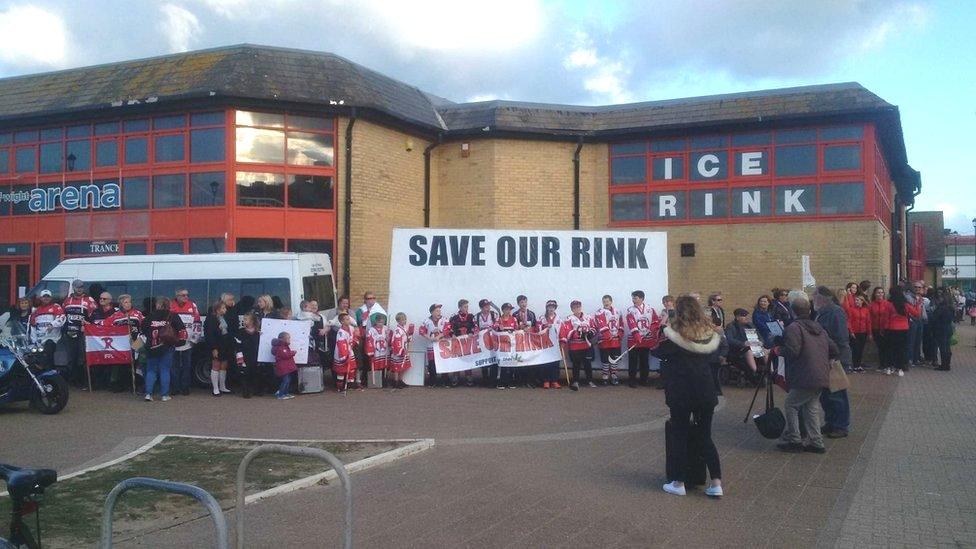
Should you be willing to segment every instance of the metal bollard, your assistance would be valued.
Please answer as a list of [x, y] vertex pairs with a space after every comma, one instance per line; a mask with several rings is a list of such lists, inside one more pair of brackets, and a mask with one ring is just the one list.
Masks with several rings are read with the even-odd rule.
[[135, 477], [124, 480], [115, 486], [108, 495], [103, 506], [102, 528], [100, 545], [101, 549], [110, 549], [112, 545], [112, 517], [115, 504], [122, 493], [136, 487], [148, 488], [154, 490], [186, 495], [194, 498], [204, 505], [209, 513], [213, 522], [216, 533], [216, 548], [221, 549], [228, 548], [226, 520], [218, 501], [208, 492], [196, 486], [188, 484], [143, 477]]
[[266, 444], [257, 447], [250, 451], [243, 459], [238, 469], [236, 481], [237, 498], [236, 502], [237, 522], [237, 549], [244, 549], [245, 478], [247, 467], [254, 458], [262, 454], [275, 453], [319, 458], [331, 464], [338, 476], [343, 487], [345, 504], [345, 522], [343, 548], [352, 549], [353, 503], [351, 480], [342, 462], [328, 451], [316, 448], [284, 445], [278, 444]]

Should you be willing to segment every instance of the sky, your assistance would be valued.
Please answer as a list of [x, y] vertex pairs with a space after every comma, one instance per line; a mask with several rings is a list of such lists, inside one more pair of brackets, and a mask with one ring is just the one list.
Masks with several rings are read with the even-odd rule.
[[592, 105], [675, 98], [855, 80], [900, 109], [910, 165], [922, 172], [922, 194], [916, 199], [916, 210], [944, 210], [947, 227], [971, 235], [976, 211], [976, 169], [966, 166], [976, 153], [976, 1], [877, 0], [693, 0], [673, 1], [497, 0], [478, 2], [455, 0], [158, 0], [0, 0], [0, 78], [246, 42], [331, 52], [453, 101], [500, 99]]

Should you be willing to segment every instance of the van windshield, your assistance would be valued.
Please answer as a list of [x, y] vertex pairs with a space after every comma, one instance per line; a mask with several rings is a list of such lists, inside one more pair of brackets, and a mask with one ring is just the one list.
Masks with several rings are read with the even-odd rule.
[[324, 311], [334, 309], [336, 305], [336, 301], [333, 286], [333, 280], [331, 275], [314, 275], [312, 276], [306, 276], [302, 278], [304, 300], [309, 301], [314, 300], [318, 302], [319, 310]]
[[27, 293], [27, 297], [31, 298], [32, 302], [36, 301], [39, 292], [46, 289], [51, 291], [52, 295], [52, 302], [62, 303], [67, 296], [69, 291], [69, 282], [58, 280], [42, 280]]

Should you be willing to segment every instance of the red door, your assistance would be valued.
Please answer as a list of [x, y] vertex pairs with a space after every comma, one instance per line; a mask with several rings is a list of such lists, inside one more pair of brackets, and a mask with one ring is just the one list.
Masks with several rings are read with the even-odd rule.
[[25, 294], [30, 288], [30, 266], [28, 262], [0, 262], [0, 312], [5, 311], [16, 304], [16, 301], [19, 296]]

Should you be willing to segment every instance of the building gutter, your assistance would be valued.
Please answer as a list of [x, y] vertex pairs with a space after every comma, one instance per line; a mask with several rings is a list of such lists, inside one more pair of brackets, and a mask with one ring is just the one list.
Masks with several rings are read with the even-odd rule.
[[345, 139], [345, 172], [344, 191], [345, 195], [344, 210], [343, 267], [343, 291], [347, 296], [350, 292], [351, 264], [351, 214], [352, 200], [351, 196], [352, 188], [352, 150], [353, 130], [357, 117], [356, 107], [351, 107], [349, 123], [346, 128]]
[[431, 153], [433, 149], [442, 143], [443, 137], [443, 132], [438, 132], [436, 141], [429, 144], [424, 150], [424, 207], [423, 211], [424, 215], [424, 228], [430, 228], [430, 210], [431, 188], [430, 178], [431, 176]]
[[573, 230], [580, 230], [580, 155], [583, 144], [583, 135], [577, 136], [577, 145], [573, 157], [574, 178], [573, 195]]

